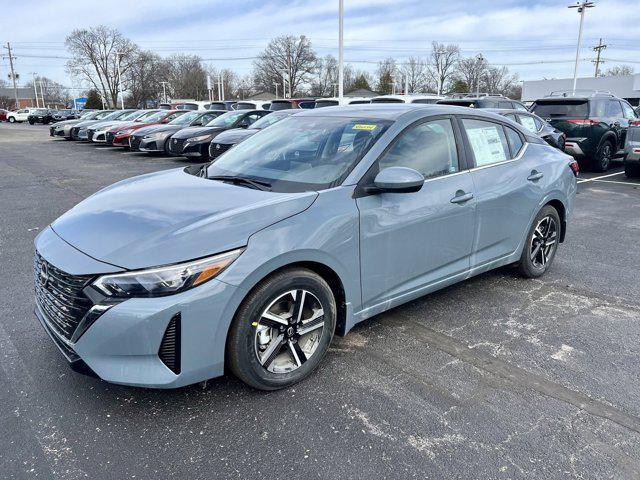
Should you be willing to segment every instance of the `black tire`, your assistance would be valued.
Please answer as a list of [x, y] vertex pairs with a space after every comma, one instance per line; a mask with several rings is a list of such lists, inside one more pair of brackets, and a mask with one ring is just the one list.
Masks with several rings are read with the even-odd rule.
[[8, 123], [15, 123], [16, 121], [14, 117], [9, 117], [8, 121], [10, 122]]
[[[544, 206], [534, 220], [528, 232], [522, 254], [518, 264], [518, 269], [521, 275], [527, 278], [536, 278], [542, 276], [550, 267], [555, 257], [560, 239], [562, 226], [559, 215], [556, 209], [549, 205]], [[548, 218], [552, 219], [555, 226], [555, 235], [551, 235], [551, 230], [545, 233], [543, 225], [541, 236], [536, 231], [543, 221]], [[553, 237], [554, 243], [548, 245], [550, 247], [547, 251], [547, 242], [551, 241]], [[541, 237], [548, 235], [541, 244]]]
[[34, 125], [35, 122], [30, 120], [29, 123], [30, 125]]
[[609, 140], [605, 140], [600, 146], [597, 151], [595, 157], [592, 159], [591, 164], [594, 171], [599, 172], [606, 172], [610, 166], [614, 153], [615, 153], [613, 143]]
[[627, 163], [625, 165], [625, 174], [627, 178], [639, 178], [640, 176], [640, 165], [635, 165]]
[[[303, 268], [289, 268], [276, 273], [262, 281], [249, 293], [236, 313], [228, 335], [226, 349], [226, 360], [231, 372], [248, 385], [261, 390], [275, 390], [291, 386], [307, 377], [319, 364], [326, 353], [333, 337], [336, 323], [336, 303], [331, 288], [324, 279], [314, 272]], [[263, 326], [263, 314], [268, 307], [291, 291], [299, 292], [305, 290], [307, 301], [318, 301], [324, 313], [322, 330], [318, 333], [319, 328], [315, 330], [316, 347], [308, 358], [300, 356], [303, 361], [300, 363], [297, 356], [295, 362], [300, 364], [290, 371], [276, 372], [267, 370], [276, 360], [265, 361], [266, 368], [258, 357], [259, 348], [263, 346], [269, 351], [272, 342], [283, 347], [274, 348], [273, 359], [294, 358], [289, 349], [290, 345], [285, 341], [290, 329], [286, 327], [268, 330], [279, 337], [275, 338], [271, 337], [268, 345], [259, 345], [259, 328]], [[295, 327], [294, 312], [296, 307], [293, 303], [289, 321]], [[291, 349], [301, 348], [294, 335]], [[282, 343], [276, 340], [284, 335]], [[314, 336], [313, 332], [307, 335]]]

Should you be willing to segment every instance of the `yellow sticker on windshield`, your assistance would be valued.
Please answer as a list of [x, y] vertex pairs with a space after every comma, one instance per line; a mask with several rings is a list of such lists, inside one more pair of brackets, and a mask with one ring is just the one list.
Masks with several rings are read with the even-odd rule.
[[352, 129], [357, 130], [365, 130], [370, 131], [374, 130], [377, 126], [378, 125], [370, 124], [355, 124], [352, 128]]

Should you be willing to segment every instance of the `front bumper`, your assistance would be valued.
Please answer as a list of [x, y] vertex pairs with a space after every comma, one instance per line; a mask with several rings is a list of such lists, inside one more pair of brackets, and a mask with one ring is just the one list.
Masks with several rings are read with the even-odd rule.
[[138, 145], [138, 151], [153, 153], [158, 152], [165, 152], [164, 145], [164, 138], [145, 139], [143, 138]]
[[126, 135], [118, 135], [114, 136], [113, 140], [111, 144], [111, 145], [129, 148], [129, 141], [130, 135], [128, 134]]
[[208, 158], [208, 154], [210, 141], [195, 143], [191, 143], [187, 142], [184, 146], [181, 155], [186, 157], [195, 158]]
[[[157, 388], [175, 388], [218, 376], [224, 374], [224, 352], [228, 327], [243, 296], [240, 289], [212, 278], [204, 284], [182, 293], [158, 298], [132, 298], [116, 304], [101, 314], [74, 343], [65, 337], [55, 328], [55, 323], [47, 320], [47, 311], [36, 301], [35, 315], [74, 370], [95, 375], [106, 381], [126, 385]], [[85, 255], [60, 239], [49, 227], [36, 240], [36, 248], [40, 255], [56, 268], [74, 275], [99, 274], [117, 269]], [[170, 322], [179, 317], [179, 340], [175, 346], [179, 360], [179, 370], [173, 371], [161, 358], [160, 347], [166, 345], [165, 334]]]
[[640, 164], [640, 142], [627, 142], [627, 144], [625, 147], [625, 154], [624, 163], [627, 164]]
[[91, 141], [97, 143], [106, 143], [106, 131], [95, 131], [91, 137]]

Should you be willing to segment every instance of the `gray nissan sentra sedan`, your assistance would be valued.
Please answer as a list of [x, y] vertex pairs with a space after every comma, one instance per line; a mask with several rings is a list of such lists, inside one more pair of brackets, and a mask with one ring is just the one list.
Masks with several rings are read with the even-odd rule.
[[35, 241], [36, 316], [74, 369], [120, 384], [166, 388], [177, 387], [222, 375], [226, 368], [252, 387], [269, 390], [288, 386], [308, 376], [324, 357], [334, 334], [345, 335], [356, 323], [420, 296], [500, 266], [514, 264], [526, 278], [544, 275], [564, 238], [576, 195], [576, 161], [503, 116], [462, 107], [401, 104], [334, 107], [302, 112], [261, 131], [203, 167], [188, 167], [149, 174], [122, 181], [97, 192], [57, 219]]

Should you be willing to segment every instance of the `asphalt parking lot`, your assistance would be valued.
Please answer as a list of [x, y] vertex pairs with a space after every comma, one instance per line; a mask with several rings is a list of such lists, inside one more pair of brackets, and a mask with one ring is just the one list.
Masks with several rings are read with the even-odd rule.
[[606, 174], [582, 174], [575, 215], [549, 274], [539, 280], [523, 280], [508, 268], [484, 274], [373, 318], [356, 327], [346, 338], [336, 338], [322, 366], [307, 380], [292, 389], [270, 393], [254, 391], [230, 376], [174, 391], [147, 390], [117, 386], [73, 373], [33, 315], [32, 255], [34, 237], [55, 218], [93, 192], [120, 179], [157, 170], [188, 165], [184, 161], [49, 138], [46, 126], [0, 124], [0, 268], [0, 367], [0, 477], [21, 479], [132, 478], [294, 478], [638, 478], [640, 467], [640, 259], [640, 182], [627, 180], [618, 165]]

